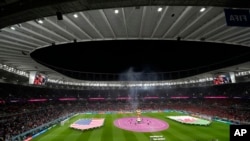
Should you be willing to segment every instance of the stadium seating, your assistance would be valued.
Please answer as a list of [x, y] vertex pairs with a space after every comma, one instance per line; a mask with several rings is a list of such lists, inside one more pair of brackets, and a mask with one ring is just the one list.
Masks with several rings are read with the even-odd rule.
[[[118, 97], [127, 97], [130, 95], [127, 90], [95, 90], [91, 91], [83, 90], [71, 90], [57, 89], [41, 88], [9, 84], [0, 84], [1, 101], [0, 106], [0, 137], [10, 138], [14, 136], [35, 128], [63, 116], [67, 115], [71, 113], [92, 112], [119, 111], [126, 111], [133, 112], [133, 108], [129, 99], [115, 99]], [[240, 83], [238, 84], [233, 84], [208, 87], [181, 88], [165, 89], [156, 89], [152, 91], [138, 90], [136, 95], [138, 96], [137, 103], [139, 108], [143, 110], [162, 110], [166, 109], [175, 110], [186, 111], [190, 113], [206, 115], [213, 117], [226, 119], [240, 123], [250, 123], [250, 112], [249, 108], [250, 96], [249, 92], [250, 90], [250, 83]], [[99, 101], [88, 101], [88, 97], [97, 97], [99, 96], [105, 98], [105, 100]], [[143, 99], [144, 96], [151, 97], [160, 97], [156, 99]], [[28, 101], [31, 99], [48, 99], [45, 101], [38, 101], [40, 100]], [[59, 98], [70, 99], [61, 101], [60, 102]]]

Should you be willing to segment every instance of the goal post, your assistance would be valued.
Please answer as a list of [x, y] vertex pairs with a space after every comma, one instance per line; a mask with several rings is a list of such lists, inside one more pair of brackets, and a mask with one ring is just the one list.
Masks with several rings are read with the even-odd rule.
[[66, 119], [60, 122], [61, 127], [62, 126], [66, 123], [69, 123], [69, 118]]

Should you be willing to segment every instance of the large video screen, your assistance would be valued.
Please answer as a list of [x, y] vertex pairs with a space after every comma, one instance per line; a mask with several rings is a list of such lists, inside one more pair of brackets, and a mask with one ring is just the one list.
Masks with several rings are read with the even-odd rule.
[[38, 85], [44, 85], [46, 81], [46, 77], [43, 75], [39, 73], [35, 75], [35, 78], [33, 84]]
[[216, 75], [213, 81], [214, 85], [228, 84], [233, 82], [232, 81], [231, 78], [229, 74], [219, 74], [221, 75]]
[[41, 73], [37, 72], [30, 72], [29, 84], [40, 85], [45, 85], [47, 79], [45, 75]]

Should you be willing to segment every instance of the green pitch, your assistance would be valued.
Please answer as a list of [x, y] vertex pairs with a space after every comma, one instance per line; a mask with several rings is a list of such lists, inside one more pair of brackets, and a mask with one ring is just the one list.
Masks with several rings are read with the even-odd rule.
[[[175, 113], [143, 113], [142, 116], [152, 117], [153, 118], [157, 118], [166, 121], [169, 125], [168, 129], [160, 132], [146, 133], [141, 133], [128, 131], [120, 129], [113, 125], [113, 121], [118, 118], [133, 116], [136, 116], [133, 114], [105, 114], [79, 115], [70, 119], [69, 121], [62, 126], [59, 124], [54, 127], [48, 131], [41, 135], [31, 140], [34, 141], [150, 141], [150, 136], [157, 135], [163, 135], [167, 141], [229, 141], [229, 125], [227, 124], [214, 121], [208, 126], [187, 125], [174, 121], [170, 119], [166, 118], [166, 116], [177, 115], [182, 115], [179, 113]], [[69, 125], [74, 122], [81, 118], [105, 118], [105, 122], [103, 127], [91, 130], [86, 131], [82, 131], [76, 130], [69, 128]]]

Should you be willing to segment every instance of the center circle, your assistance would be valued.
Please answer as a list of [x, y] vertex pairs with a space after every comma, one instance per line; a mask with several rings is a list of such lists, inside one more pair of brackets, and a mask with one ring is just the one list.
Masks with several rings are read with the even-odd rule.
[[145, 117], [141, 117], [141, 122], [138, 123], [137, 121], [137, 117], [124, 117], [126, 118], [121, 118], [117, 119], [114, 121], [114, 125], [119, 128], [130, 131], [139, 132], [156, 132], [160, 131], [165, 130], [169, 127], [169, 124], [162, 120], [161, 120], [154, 118]]

